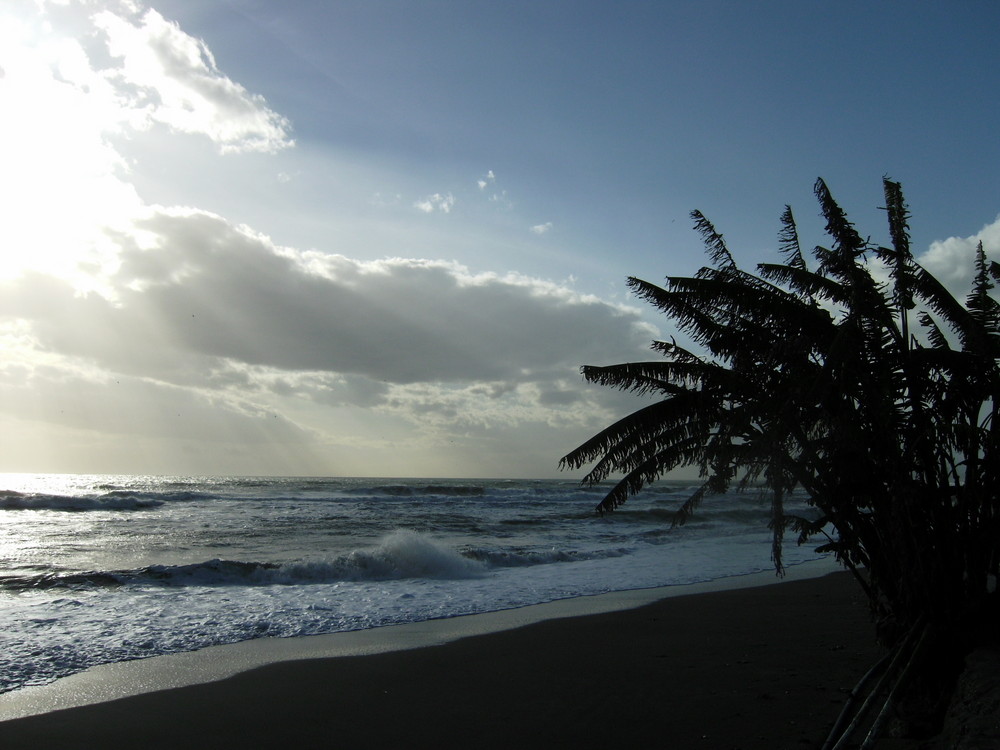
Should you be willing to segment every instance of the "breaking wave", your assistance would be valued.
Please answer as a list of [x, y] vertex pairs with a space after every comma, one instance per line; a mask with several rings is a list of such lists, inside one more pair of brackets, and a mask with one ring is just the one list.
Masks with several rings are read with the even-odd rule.
[[497, 568], [523, 567], [619, 557], [630, 554], [629, 549], [619, 548], [586, 551], [568, 551], [556, 549], [537, 551], [494, 548], [473, 548], [460, 552], [414, 531], [399, 530], [390, 534], [374, 547], [358, 549], [329, 561], [275, 563], [214, 559], [185, 565], [151, 565], [129, 570], [91, 571], [60, 571], [19, 575], [0, 575], [0, 590], [11, 592], [52, 589], [82, 590], [131, 586], [164, 586], [168, 587], [300, 585], [414, 579], [433, 579], [454, 580], [480, 577]]
[[389, 535], [373, 548], [356, 550], [330, 561], [285, 563], [248, 562], [217, 559], [185, 565], [152, 565], [130, 570], [70, 572], [50, 572], [38, 574], [0, 576], [0, 590], [15, 591], [62, 588], [71, 589], [88, 589], [127, 586], [256, 586], [322, 584], [346, 581], [378, 581], [420, 578], [435, 579], [456, 579], [478, 577], [487, 571], [488, 565], [483, 561], [470, 558], [427, 537], [410, 531], [398, 531]]
[[123, 510], [144, 510], [164, 505], [164, 499], [137, 494], [120, 492], [111, 492], [97, 496], [76, 496], [24, 493], [8, 490], [0, 491], [0, 510], [58, 510], [62, 511]]

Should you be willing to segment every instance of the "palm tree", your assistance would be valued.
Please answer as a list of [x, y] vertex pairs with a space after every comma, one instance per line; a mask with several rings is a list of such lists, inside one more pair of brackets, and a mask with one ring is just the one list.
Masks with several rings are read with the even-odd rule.
[[[611, 512], [649, 483], [678, 467], [697, 467], [703, 482], [678, 510], [673, 523], [682, 524], [706, 496], [764, 483], [772, 498], [773, 560], [780, 573], [785, 531], [794, 531], [801, 543], [818, 534], [827, 538], [821, 550], [830, 551], [853, 573], [869, 598], [881, 640], [890, 646], [907, 641], [907, 633], [935, 633], [940, 640], [1000, 625], [996, 580], [1000, 572], [1000, 422], [994, 418], [1000, 387], [1000, 306], [989, 293], [1000, 272], [978, 246], [972, 290], [964, 305], [913, 258], [909, 247], [909, 215], [899, 182], [883, 179], [890, 247], [873, 244], [856, 231], [821, 179], [814, 187], [832, 244], [812, 250], [813, 268], [801, 248], [791, 208], [784, 208], [779, 237], [783, 263], [759, 264], [754, 273], [739, 269], [721, 234], [699, 211], [691, 213], [712, 262], [691, 277], [668, 277], [664, 286], [629, 277], [628, 287], [669, 316], [694, 345], [688, 349], [673, 341], [652, 343], [660, 360], [581, 368], [587, 381], [662, 398], [609, 426], [562, 459], [563, 469], [592, 465], [583, 482], [594, 485], [620, 474], [597, 511]], [[795, 490], [819, 511], [817, 520], [786, 515], [784, 501]]]

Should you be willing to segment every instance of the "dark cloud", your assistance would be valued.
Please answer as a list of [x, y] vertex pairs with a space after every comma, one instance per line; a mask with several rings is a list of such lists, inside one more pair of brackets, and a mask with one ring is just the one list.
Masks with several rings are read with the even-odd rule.
[[581, 401], [581, 393], [577, 390], [554, 388], [542, 390], [539, 394], [538, 399], [538, 403], [544, 406], [553, 406], [558, 407], [567, 406]]
[[524, 278], [472, 277], [464, 269], [447, 263], [399, 259], [365, 264], [339, 256], [301, 255], [279, 251], [268, 241], [204, 212], [156, 212], [135, 228], [147, 247], [121, 235], [121, 266], [111, 281], [112, 295], [76, 295], [68, 285], [38, 274], [24, 278], [6, 296], [5, 314], [32, 320], [36, 337], [49, 350], [88, 358], [112, 369], [185, 382], [218, 371], [217, 361], [225, 361], [281, 370], [339, 373], [394, 384], [425, 382], [457, 383], [526, 381], [560, 375], [584, 362], [614, 361], [640, 351], [651, 336], [635, 312], [576, 295], [565, 288]]

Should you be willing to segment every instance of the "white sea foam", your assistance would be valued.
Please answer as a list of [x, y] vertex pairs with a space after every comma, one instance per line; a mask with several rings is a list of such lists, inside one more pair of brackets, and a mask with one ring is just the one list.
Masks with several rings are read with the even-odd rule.
[[372, 579], [428, 578], [433, 579], [457, 579], [474, 577], [484, 574], [486, 566], [479, 562], [468, 558], [423, 534], [408, 530], [396, 530], [382, 540], [375, 550], [355, 551], [348, 558], [353, 568], [364, 573], [363, 578]]
[[[670, 532], [670, 513], [691, 491], [680, 484], [664, 484], [634, 499], [620, 512], [601, 518], [591, 512], [602, 493], [568, 482], [477, 482], [290, 479], [79, 477], [47, 480], [44, 491], [26, 484], [7, 487], [1, 497], [14, 504], [0, 507], [6, 535], [0, 551], [0, 628], [5, 640], [0, 655], [0, 690], [42, 682], [94, 665], [260, 637], [326, 633], [503, 609], [587, 594], [694, 582], [768, 569], [771, 563], [766, 498], [730, 497], [706, 501], [693, 523]], [[817, 557], [808, 547], [788, 546], [789, 562]], [[86, 513], [30, 512], [43, 509]]]

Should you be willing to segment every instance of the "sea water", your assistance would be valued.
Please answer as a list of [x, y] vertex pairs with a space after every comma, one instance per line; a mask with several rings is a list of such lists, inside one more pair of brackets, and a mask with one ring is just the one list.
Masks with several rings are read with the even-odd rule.
[[[672, 527], [673, 514], [697, 487], [694, 483], [670, 481], [654, 484], [613, 514], [599, 515], [593, 510], [609, 487], [586, 487], [569, 480], [464, 480], [32, 475], [0, 475], [0, 692], [43, 683], [97, 665], [263, 637], [328, 633], [505, 609], [583, 595], [705, 581], [771, 569], [770, 499], [758, 491], [707, 498], [684, 526]], [[784, 563], [794, 564], [821, 557], [811, 546], [788, 543]], [[807, 516], [809, 507], [792, 509]]]

